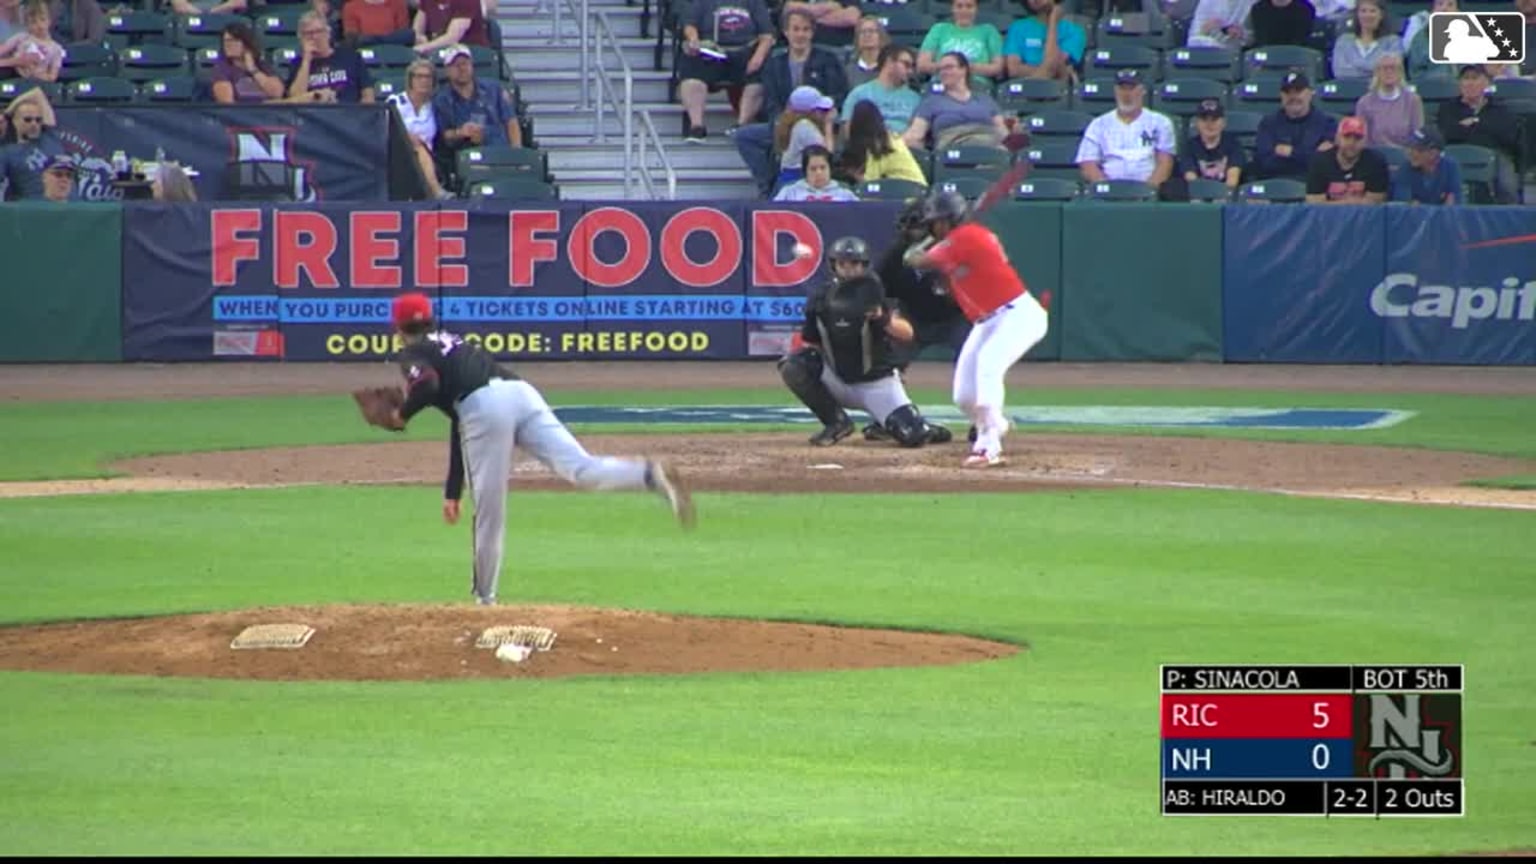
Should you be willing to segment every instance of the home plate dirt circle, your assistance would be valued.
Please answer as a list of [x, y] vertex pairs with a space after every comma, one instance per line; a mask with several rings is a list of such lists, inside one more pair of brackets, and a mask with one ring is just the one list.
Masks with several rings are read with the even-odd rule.
[[[1023, 650], [1021, 646], [962, 635], [740, 619], [683, 616], [641, 611], [568, 606], [337, 605], [280, 607], [132, 619], [92, 620], [0, 627], [0, 669], [285, 681], [314, 680], [443, 680], [485, 678], [550, 678], [579, 675], [625, 675], [861, 669], [962, 664], [1005, 658]], [[494, 649], [476, 646], [486, 628], [520, 626], [548, 628], [556, 634], [552, 647], [518, 663], [497, 660]], [[249, 627], [278, 624], [299, 624], [314, 629], [301, 648], [231, 649], [231, 642]]]

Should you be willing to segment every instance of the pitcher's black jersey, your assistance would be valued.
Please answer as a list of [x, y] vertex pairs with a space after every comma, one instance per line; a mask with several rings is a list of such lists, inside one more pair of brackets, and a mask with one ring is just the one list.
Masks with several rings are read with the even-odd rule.
[[870, 381], [891, 375], [896, 365], [896, 353], [884, 326], [897, 306], [886, 298], [884, 288], [879, 278], [872, 273], [847, 281], [833, 280], [812, 291], [806, 302], [802, 338], [808, 343], [819, 345], [825, 358], [839, 378], [850, 383]]
[[451, 333], [439, 331], [405, 347], [399, 356], [399, 362], [407, 382], [408, 398], [401, 410], [402, 417], [407, 419], [429, 405], [435, 406], [451, 417], [455, 416], [454, 405], [458, 400], [496, 378], [517, 380], [518, 376], [500, 365], [488, 351]]

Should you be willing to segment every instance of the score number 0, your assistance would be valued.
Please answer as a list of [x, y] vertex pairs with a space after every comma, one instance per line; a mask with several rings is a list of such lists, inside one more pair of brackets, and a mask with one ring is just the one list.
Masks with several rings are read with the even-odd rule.
[[[1326, 744], [1320, 743], [1314, 746], [1311, 757], [1314, 768], [1319, 771], [1326, 770], [1329, 766], [1331, 758], [1330, 751]], [[1329, 725], [1330, 719], [1326, 710], [1328, 703], [1318, 702], [1313, 704], [1314, 721], [1312, 725], [1314, 729], [1324, 729]]]

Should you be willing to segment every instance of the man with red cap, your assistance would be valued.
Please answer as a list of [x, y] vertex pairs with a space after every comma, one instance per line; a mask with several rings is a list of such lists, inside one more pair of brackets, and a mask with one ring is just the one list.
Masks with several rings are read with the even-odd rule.
[[536, 388], [496, 362], [483, 348], [437, 328], [431, 300], [425, 294], [411, 293], [397, 297], [392, 306], [392, 323], [405, 345], [398, 358], [407, 383], [406, 401], [395, 413], [396, 429], [403, 429], [413, 416], [430, 405], [439, 409], [451, 420], [449, 465], [442, 514], [449, 525], [458, 522], [464, 476], [467, 468], [474, 504], [474, 561], [473, 592], [481, 606], [495, 604], [502, 564], [505, 529], [505, 504], [514, 447], [522, 447], [566, 481], [578, 487], [599, 490], [648, 490], [662, 495], [685, 528], [693, 525], [694, 513], [690, 495], [670, 471], [657, 462], [591, 456], [560, 421]]
[[1379, 204], [1385, 201], [1390, 185], [1389, 166], [1384, 156], [1365, 145], [1368, 130], [1364, 119], [1357, 116], [1348, 116], [1339, 121], [1334, 149], [1315, 154], [1312, 158], [1306, 182], [1306, 202], [1311, 203], [1336, 204]]

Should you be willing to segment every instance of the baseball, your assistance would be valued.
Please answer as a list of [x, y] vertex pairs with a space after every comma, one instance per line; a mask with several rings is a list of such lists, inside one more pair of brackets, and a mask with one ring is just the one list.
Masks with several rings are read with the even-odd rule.
[[794, 256], [797, 260], [802, 260], [810, 258], [815, 254], [811, 246], [802, 242], [794, 245], [792, 252]]
[[495, 655], [497, 659], [506, 662], [521, 663], [529, 656], [532, 651], [531, 647], [511, 644], [501, 644], [496, 650]]

